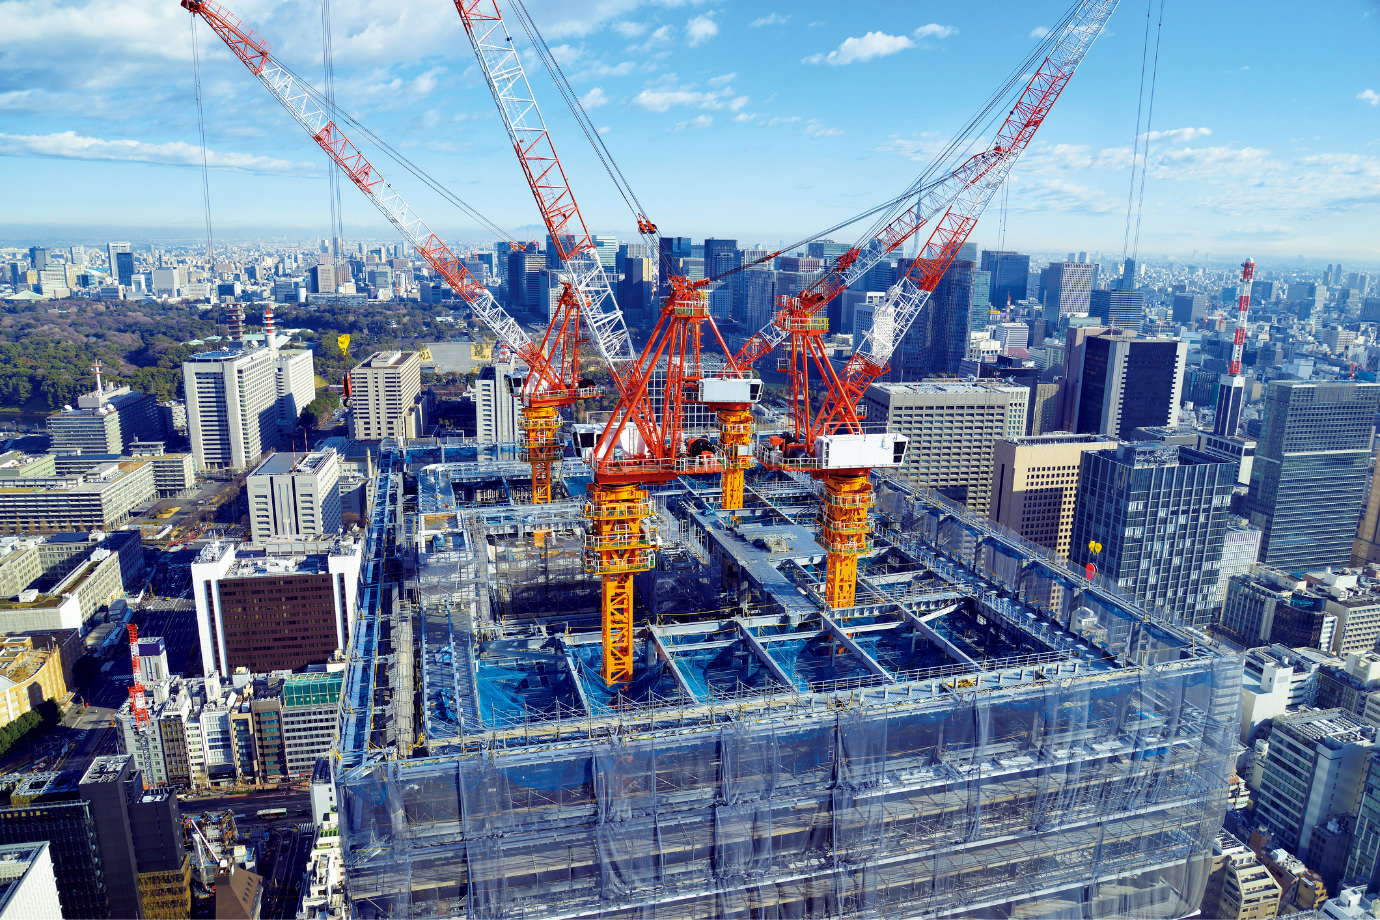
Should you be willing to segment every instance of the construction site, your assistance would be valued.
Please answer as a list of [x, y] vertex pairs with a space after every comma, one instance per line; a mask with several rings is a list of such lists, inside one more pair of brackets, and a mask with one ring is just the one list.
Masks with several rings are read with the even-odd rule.
[[633, 681], [612, 691], [600, 677], [599, 582], [582, 565], [583, 477], [560, 481], [551, 505], [516, 504], [506, 496], [522, 465], [477, 459], [455, 462], [440, 445], [386, 453], [373, 515], [365, 588], [346, 685], [336, 775], [352, 914], [376, 917], [1176, 917], [1196, 910], [1226, 803], [1224, 788], [1239, 700], [1240, 660], [1033, 546], [939, 497], [880, 478], [872, 548], [859, 560], [858, 604], [831, 612], [821, 600], [823, 549], [813, 525], [820, 490], [809, 478], [762, 471], [748, 476], [742, 511], [722, 512], [713, 481], [685, 477], [652, 492], [661, 544], [656, 567], [636, 578], [640, 606]]
[[[332, 758], [351, 917], [602, 918], [1182, 917], [1198, 910], [1226, 803], [1225, 782], [1237, 732], [1242, 660], [1171, 616], [951, 501], [900, 479], [908, 437], [867, 425], [863, 402], [1113, 12], [1116, 0], [1076, 1], [911, 186], [853, 219], [873, 224], [797, 292], [778, 293], [770, 323], [730, 349], [710, 300], [728, 274], [800, 249], [806, 240], [714, 276], [692, 278], [626, 181], [522, 2], [506, 5], [627, 204], [648, 253], [660, 254], [656, 326], [635, 345], [543, 119], [503, 12], [493, 0], [454, 4], [545, 225], [560, 270], [546, 322], [523, 327], [345, 136], [357, 124], [270, 55], [269, 45], [228, 11], [203, 0], [184, 0], [525, 369], [511, 379], [522, 419], [519, 443], [482, 450], [460, 442], [383, 441]], [[827, 305], [913, 245], [843, 361], [830, 353]], [[566, 435], [575, 406], [600, 394], [580, 355], [586, 343], [607, 370], [617, 405], [586, 442]], [[790, 424], [776, 436], [756, 430], [764, 384], [753, 368], [772, 352], [789, 382]]]

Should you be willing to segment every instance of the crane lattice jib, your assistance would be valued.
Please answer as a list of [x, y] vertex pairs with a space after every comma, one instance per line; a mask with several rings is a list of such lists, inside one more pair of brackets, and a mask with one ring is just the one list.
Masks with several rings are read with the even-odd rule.
[[869, 386], [886, 371], [892, 354], [961, 248], [976, 222], [1039, 127], [1117, 5], [1118, 0], [1085, 0], [1075, 11], [1036, 73], [1029, 81], [989, 148], [973, 156], [953, 174], [964, 184], [935, 227], [904, 278], [891, 288], [875, 311], [873, 323], [845, 369], [839, 386], [832, 387], [808, 430], [814, 435], [844, 430], [861, 432], [855, 407]]
[[472, 276], [459, 259], [382, 176], [316, 102], [316, 95], [270, 56], [270, 46], [229, 11], [205, 0], [181, 0], [182, 7], [201, 17], [383, 215], [502, 342], [521, 355], [535, 374], [549, 373], [544, 356], [519, 324], [500, 306], [487, 288]]
[[548, 132], [513, 41], [495, 0], [454, 0], [456, 6], [553, 243], [563, 263], [562, 278], [581, 299], [580, 307], [597, 351], [618, 379], [617, 368], [635, 356], [624, 319]]

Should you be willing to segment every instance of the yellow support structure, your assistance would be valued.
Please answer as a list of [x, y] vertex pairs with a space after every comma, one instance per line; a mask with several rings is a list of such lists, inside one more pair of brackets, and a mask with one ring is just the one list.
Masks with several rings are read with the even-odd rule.
[[868, 512], [874, 502], [871, 483], [867, 471], [844, 471], [825, 474], [822, 478], [825, 488], [820, 521], [827, 553], [825, 587], [825, 602], [832, 609], [854, 607], [856, 597], [857, 557], [870, 547], [870, 527]]
[[585, 510], [592, 524], [586, 554], [586, 571], [602, 577], [603, 680], [610, 686], [629, 683], [634, 675], [633, 610], [634, 602], [633, 577], [638, 572], [650, 570], [655, 560], [654, 541], [656, 534], [648, 491], [637, 484], [595, 484], [590, 486], [590, 501]]
[[718, 412], [720, 428], [720, 448], [722, 456], [721, 491], [721, 505], [724, 510], [740, 510], [743, 506], [744, 484], [744, 471], [754, 464], [752, 449], [753, 419], [749, 409], [723, 409]]
[[532, 498], [533, 504], [546, 504], [552, 501], [552, 465], [560, 457], [560, 449], [555, 437], [560, 423], [557, 411], [554, 407], [536, 406], [523, 408], [524, 456], [531, 467]]

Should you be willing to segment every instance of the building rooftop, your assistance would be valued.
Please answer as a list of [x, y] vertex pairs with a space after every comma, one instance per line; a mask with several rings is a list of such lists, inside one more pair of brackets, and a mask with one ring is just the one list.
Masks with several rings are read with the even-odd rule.
[[22, 843], [0, 844], [0, 915], [4, 915], [12, 898], [35, 863], [49, 845], [46, 840], [32, 843]]
[[121, 774], [132, 759], [132, 755], [126, 754], [96, 756], [81, 779], [81, 784], [96, 783], [117, 782], [121, 780]]
[[1274, 719], [1276, 729], [1285, 726], [1293, 733], [1311, 741], [1341, 744], [1375, 740], [1376, 727], [1362, 721], [1350, 713], [1340, 709], [1318, 710], [1305, 709], [1295, 713], [1287, 713]]
[[1001, 382], [997, 377], [988, 380], [953, 382], [927, 381], [912, 383], [873, 383], [873, 387], [894, 394], [931, 394], [935, 395], [946, 394], [954, 395], [984, 392], [1013, 392], [1028, 393], [1027, 387]]
[[318, 473], [336, 456], [336, 452], [330, 448], [302, 454], [291, 452], [281, 452], [275, 453], [262, 462], [250, 475], [279, 475], [297, 472]]

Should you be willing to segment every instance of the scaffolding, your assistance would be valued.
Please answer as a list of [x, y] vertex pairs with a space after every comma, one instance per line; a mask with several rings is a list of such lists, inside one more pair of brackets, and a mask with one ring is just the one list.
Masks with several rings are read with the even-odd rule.
[[[821, 604], [825, 551], [806, 516], [810, 486], [782, 475], [748, 477], [742, 510], [718, 510], [708, 480], [683, 480], [651, 493], [662, 542], [638, 615], [630, 682], [612, 689], [603, 681], [597, 616], [598, 582], [583, 572], [534, 572], [540, 553], [564, 553], [560, 526], [544, 548], [516, 541], [524, 509], [511, 500], [480, 508], [454, 527], [464, 538], [402, 528], [387, 509], [405, 506], [395, 489], [410, 458], [386, 456], [363, 578], [384, 581], [366, 600], [388, 607], [390, 573], [419, 599], [412, 626], [419, 711], [411, 716], [373, 675], [381, 655], [403, 654], [399, 621], [371, 634], [365, 610], [353, 639], [346, 705], [423, 725], [424, 745], [369, 747], [344, 711], [336, 777], [350, 913], [358, 917], [574, 918], [1015, 917], [1175, 917], [1198, 908], [1222, 816], [1238, 717], [1241, 659], [1200, 634], [936, 496], [879, 478], [873, 539], [860, 553], [857, 605], [830, 611]], [[507, 598], [462, 620], [444, 555], [469, 546], [474, 597]], [[375, 527], [415, 533], [416, 569], [388, 563], [406, 549], [374, 534]]]

